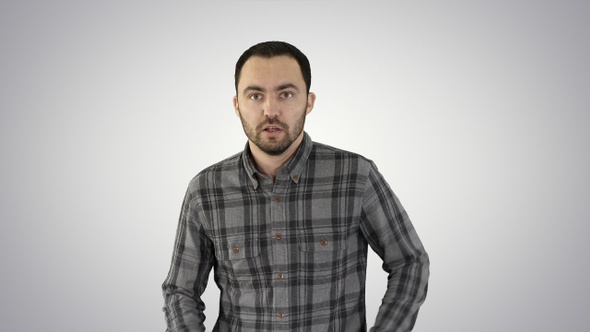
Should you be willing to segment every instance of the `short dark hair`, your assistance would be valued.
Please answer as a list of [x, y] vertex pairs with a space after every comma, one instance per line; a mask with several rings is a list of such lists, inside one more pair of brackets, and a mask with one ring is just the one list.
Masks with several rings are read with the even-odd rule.
[[307, 93], [309, 93], [311, 84], [311, 67], [308, 58], [296, 47], [288, 43], [280, 41], [268, 41], [266, 42], [259, 43], [251, 47], [243, 53], [236, 63], [234, 79], [235, 77], [235, 83], [236, 95], [238, 92], [238, 84], [242, 68], [245, 63], [250, 57], [255, 56], [270, 58], [276, 56], [287, 55], [292, 57], [298, 62], [306, 87]]

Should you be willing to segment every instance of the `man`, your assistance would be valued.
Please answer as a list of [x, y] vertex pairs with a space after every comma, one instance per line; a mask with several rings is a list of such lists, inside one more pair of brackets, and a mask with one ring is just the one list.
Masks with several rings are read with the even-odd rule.
[[293, 46], [283, 42], [266, 42], [251, 46], [236, 63], [234, 106], [248, 140], [244, 151], [205, 169], [190, 182], [182, 208], [170, 272], [163, 286], [168, 331], [204, 331], [204, 304], [200, 297], [206, 287], [210, 270], [214, 268], [215, 281], [220, 290], [220, 306], [215, 331], [366, 331], [365, 306], [365, 286], [368, 244], [383, 260], [383, 268], [389, 274], [387, 290], [372, 331], [411, 331], [420, 306], [425, 301], [429, 272], [428, 257], [405, 211], [373, 163], [361, 156], [314, 142], [303, 130], [306, 116], [314, 108], [315, 94], [310, 92], [311, 72], [307, 57]]

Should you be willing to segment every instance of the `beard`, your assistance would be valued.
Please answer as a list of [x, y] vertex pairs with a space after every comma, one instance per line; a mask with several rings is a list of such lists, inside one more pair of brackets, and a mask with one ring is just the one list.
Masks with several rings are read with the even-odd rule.
[[[276, 119], [267, 117], [265, 121], [259, 124], [254, 129], [249, 125], [240, 114], [240, 117], [244, 131], [249, 140], [255, 144], [260, 150], [269, 155], [274, 156], [280, 155], [288, 149], [303, 131], [306, 115], [304, 110], [301, 117], [297, 119], [292, 129], [287, 124]], [[263, 138], [262, 133], [265, 126], [272, 125], [281, 128], [284, 134], [282, 138], [276, 137], [271, 137]]]

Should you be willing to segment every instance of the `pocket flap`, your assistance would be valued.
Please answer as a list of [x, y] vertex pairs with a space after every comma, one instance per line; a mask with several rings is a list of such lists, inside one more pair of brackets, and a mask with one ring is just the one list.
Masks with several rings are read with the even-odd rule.
[[258, 239], [248, 239], [242, 236], [238, 237], [228, 238], [224, 245], [222, 251], [223, 251], [221, 259], [229, 260], [242, 259], [259, 256], [260, 252], [260, 247]]

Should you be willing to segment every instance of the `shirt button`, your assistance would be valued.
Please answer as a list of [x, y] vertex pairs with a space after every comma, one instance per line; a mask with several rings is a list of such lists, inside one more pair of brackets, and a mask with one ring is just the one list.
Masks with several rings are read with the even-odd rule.
[[299, 176], [298, 175], [294, 175], [293, 178], [294, 180], [298, 180]]
[[238, 252], [239, 254], [239, 247], [235, 247], [232, 249], [233, 253], [237, 254]]
[[277, 317], [282, 319], [284, 317], [284, 313], [282, 312], [278, 312]]
[[280, 281], [281, 280], [284, 278], [284, 275], [282, 274], [278, 274], [277, 277]]
[[281, 202], [281, 198], [280, 197], [276, 197], [274, 200], [276, 201], [274, 202], [280, 203]]
[[282, 238], [282, 234], [280, 233], [276, 233], [275, 236], [276, 239], [281, 239]]
[[328, 240], [324, 239], [323, 238], [320, 242], [321, 245], [325, 247], [326, 246], [328, 245]]

